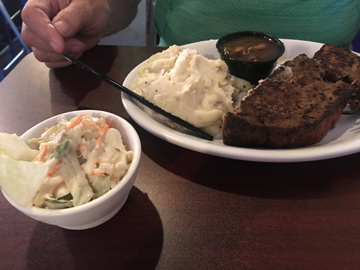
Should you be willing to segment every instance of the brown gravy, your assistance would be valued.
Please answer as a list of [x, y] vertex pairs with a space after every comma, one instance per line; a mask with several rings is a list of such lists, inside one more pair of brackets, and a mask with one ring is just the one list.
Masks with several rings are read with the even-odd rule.
[[272, 40], [265, 37], [253, 36], [244, 36], [240, 37], [237, 37], [230, 40], [226, 41], [219, 47], [223, 54], [234, 59], [251, 62], [268, 60], [276, 57], [280, 53], [280, 48], [278, 44]]

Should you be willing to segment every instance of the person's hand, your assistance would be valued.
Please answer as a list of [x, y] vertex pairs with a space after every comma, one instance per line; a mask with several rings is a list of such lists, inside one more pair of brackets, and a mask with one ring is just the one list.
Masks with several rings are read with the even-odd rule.
[[[61, 56], [61, 53], [65, 53], [75, 58], [80, 57], [83, 52], [95, 46], [100, 40], [102, 36], [114, 33], [119, 30], [126, 27], [132, 20], [136, 14], [137, 1], [131, 0], [28, 0], [22, 12], [23, 25], [21, 34], [24, 42], [31, 47], [36, 59], [44, 63], [50, 68], [64, 67], [71, 64]], [[114, 9], [123, 9], [123, 13], [127, 13], [121, 21], [113, 18]], [[119, 25], [111, 27], [110, 23], [115, 23]], [[116, 14], [117, 18], [122, 15]]]

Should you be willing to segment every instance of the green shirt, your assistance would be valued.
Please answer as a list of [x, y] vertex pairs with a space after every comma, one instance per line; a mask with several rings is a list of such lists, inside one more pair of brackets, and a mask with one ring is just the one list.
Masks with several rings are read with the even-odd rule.
[[306, 40], [332, 44], [351, 48], [351, 42], [359, 31], [360, 23], [360, 0], [244, 0], [156, 0], [154, 11], [154, 19], [156, 28], [161, 40], [160, 45], [170, 45], [175, 44], [180, 45], [210, 39], [216, 39], [230, 32], [243, 31], [260, 31], [281, 38]]

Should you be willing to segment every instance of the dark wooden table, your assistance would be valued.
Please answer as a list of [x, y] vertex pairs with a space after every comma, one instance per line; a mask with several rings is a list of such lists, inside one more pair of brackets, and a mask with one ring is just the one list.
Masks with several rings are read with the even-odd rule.
[[[72, 231], [34, 221], [15, 209], [0, 194], [0, 269], [201, 269], [360, 269], [360, 153], [324, 161], [297, 163], [261, 163], [233, 160], [206, 155], [181, 148], [159, 139], [141, 128], [128, 115], [122, 106], [120, 92], [74, 66], [51, 71], [29, 54], [0, 84], [0, 132], [21, 134], [35, 124], [51, 116], [68, 111], [82, 109], [106, 110], [124, 117], [136, 128], [141, 139], [143, 150], [139, 175], [124, 207], [109, 221], [95, 228], [81, 231]], [[121, 83], [132, 68], [161, 48], [99, 46], [86, 53], [82, 58], [84, 62]]]

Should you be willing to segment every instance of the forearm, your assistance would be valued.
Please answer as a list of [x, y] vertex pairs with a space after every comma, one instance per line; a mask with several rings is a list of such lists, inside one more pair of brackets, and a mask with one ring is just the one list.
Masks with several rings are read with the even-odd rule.
[[103, 36], [111, 35], [125, 28], [132, 22], [135, 17], [137, 13], [138, 4], [141, 0], [108, 0], [109, 5], [109, 9], [110, 15], [108, 20], [107, 25], [103, 33]]

